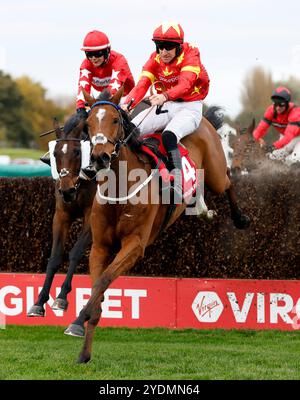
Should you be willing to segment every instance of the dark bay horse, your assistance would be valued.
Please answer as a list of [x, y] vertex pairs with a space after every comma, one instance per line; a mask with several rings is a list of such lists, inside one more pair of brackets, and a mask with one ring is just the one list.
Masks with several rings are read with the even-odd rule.
[[251, 123], [248, 127], [243, 129], [239, 125], [237, 128], [237, 136], [234, 142], [233, 147], [233, 155], [231, 167], [232, 174], [246, 173], [260, 167], [261, 163], [270, 161], [266, 156], [266, 149], [262, 146], [255, 140], [253, 136], [253, 132], [255, 128], [255, 119], [253, 119]]
[[58, 175], [55, 187], [56, 208], [53, 220], [52, 235], [52, 246], [51, 255], [47, 265], [45, 281], [37, 301], [28, 312], [27, 316], [44, 316], [45, 312], [44, 305], [49, 299], [49, 294], [54, 276], [63, 261], [63, 256], [65, 244], [67, 240], [70, 228], [75, 219], [83, 217], [83, 225], [82, 230], [75, 244], [69, 254], [69, 265], [67, 275], [61, 289], [60, 293], [52, 306], [53, 309], [66, 310], [68, 305], [67, 295], [71, 290], [71, 281], [76, 268], [86, 249], [90, 246], [91, 242], [90, 216], [93, 199], [96, 191], [96, 180], [85, 180], [80, 177], [82, 158], [82, 142], [86, 140], [88, 141], [86, 150], [90, 151], [90, 144], [88, 136], [84, 131], [85, 121], [81, 119], [75, 114], [69, 118], [64, 127], [63, 132], [59, 127], [57, 121], [54, 121], [54, 128], [56, 135], [56, 142], [53, 153], [55, 158]]
[[[104, 292], [115, 279], [133, 267], [137, 260], [143, 257], [146, 247], [154, 242], [159, 233], [168, 209], [168, 204], [151, 204], [151, 192], [159, 189], [154, 186], [147, 185], [140, 191], [148, 189], [146, 204], [139, 203], [133, 204], [129, 202], [112, 204], [108, 203], [101, 203], [97, 192], [93, 203], [91, 215], [91, 224], [93, 241], [89, 260], [91, 277], [93, 284], [91, 297], [75, 321], [67, 329], [64, 333], [76, 336], [85, 335], [85, 342], [77, 361], [81, 363], [90, 361], [93, 336], [101, 315], [101, 304], [104, 298]], [[144, 169], [149, 177], [151, 173], [151, 165], [144, 160], [143, 156], [139, 156], [134, 149], [134, 145], [124, 145], [124, 139], [126, 135], [123, 122], [125, 118], [121, 109], [118, 105], [123, 91], [119, 90], [111, 99], [102, 95], [97, 102], [89, 96], [85, 96], [91, 108], [87, 122], [89, 126], [89, 134], [93, 147], [91, 159], [97, 170], [109, 168], [114, 171], [118, 179], [122, 179], [118, 174], [120, 162], [126, 162], [128, 171], [136, 169]], [[198, 169], [205, 168], [205, 184], [214, 192], [218, 194], [227, 194], [231, 210], [231, 215], [235, 225], [241, 229], [246, 228], [249, 224], [249, 219], [241, 211], [237, 204], [234, 189], [229, 178], [226, 162], [220, 139], [217, 133], [209, 121], [203, 118], [200, 127], [192, 134], [185, 137], [182, 142], [189, 151], [189, 155], [196, 164]], [[185, 203], [179, 204], [168, 223], [167, 227], [171, 225], [180, 215], [186, 207]], [[129, 191], [134, 182], [128, 182]], [[85, 333], [84, 324], [87, 320], [87, 327]]]

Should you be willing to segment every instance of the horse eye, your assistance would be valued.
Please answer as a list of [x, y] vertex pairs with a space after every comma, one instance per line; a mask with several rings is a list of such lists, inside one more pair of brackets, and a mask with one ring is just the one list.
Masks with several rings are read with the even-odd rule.
[[80, 150], [78, 149], [74, 149], [74, 153], [76, 157], [80, 155]]
[[57, 151], [54, 151], [53, 154], [56, 159], [57, 156]]
[[114, 118], [113, 123], [116, 124], [120, 121], [119, 120], [118, 118]]

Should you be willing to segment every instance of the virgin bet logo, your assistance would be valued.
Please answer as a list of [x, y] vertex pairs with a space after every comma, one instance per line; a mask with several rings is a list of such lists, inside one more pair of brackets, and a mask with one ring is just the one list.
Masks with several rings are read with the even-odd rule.
[[219, 318], [224, 308], [223, 304], [221, 300], [218, 295], [214, 292], [208, 291], [200, 291], [196, 296], [192, 304], [192, 309], [197, 319], [201, 322], [216, 322]]

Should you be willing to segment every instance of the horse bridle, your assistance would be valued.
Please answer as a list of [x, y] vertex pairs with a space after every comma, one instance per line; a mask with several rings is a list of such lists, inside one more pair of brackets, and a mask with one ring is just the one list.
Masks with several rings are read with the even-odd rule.
[[[62, 168], [58, 173], [60, 179], [69, 175], [77, 177], [76, 182], [71, 178], [73, 182], [75, 190], [77, 190], [80, 185], [80, 175], [71, 170], [69, 170], [66, 168]], [[62, 138], [56, 140], [56, 143], [63, 141], [72, 141], [81, 142], [82, 139], [76, 138]], [[83, 140], [85, 140], [84, 138]]]
[[[95, 135], [91, 141], [93, 145], [100, 144], [104, 144], [108, 142], [115, 146], [114, 147], [114, 151], [111, 153], [112, 159], [118, 157], [121, 147], [127, 143], [129, 137], [128, 136], [125, 140], [124, 137], [125, 135], [123, 118], [122, 114], [122, 110], [119, 106], [112, 102], [102, 100], [104, 101], [98, 101], [94, 103], [91, 107], [89, 112], [94, 108], [101, 105], [109, 105], [113, 107], [118, 113], [118, 120], [119, 125], [117, 134], [118, 138], [114, 141], [109, 138], [103, 134], [99, 134]], [[119, 136], [119, 131], [121, 131], [121, 133]]]

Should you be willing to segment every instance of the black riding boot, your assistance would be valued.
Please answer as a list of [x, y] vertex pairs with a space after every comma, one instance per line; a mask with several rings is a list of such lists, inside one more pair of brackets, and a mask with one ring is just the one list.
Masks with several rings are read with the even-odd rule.
[[177, 169], [181, 170], [182, 168], [181, 158], [179, 150], [177, 146], [177, 138], [175, 134], [172, 132], [167, 130], [162, 133], [162, 141], [168, 155], [168, 159], [170, 163], [170, 171], [174, 170], [172, 169]]
[[167, 152], [170, 166], [169, 169], [174, 177], [174, 181], [172, 183], [172, 188], [176, 195], [175, 203], [179, 203], [182, 198], [182, 164], [181, 159], [180, 152], [177, 146], [177, 137], [173, 132], [169, 131], [164, 131], [162, 134], [162, 141]]

